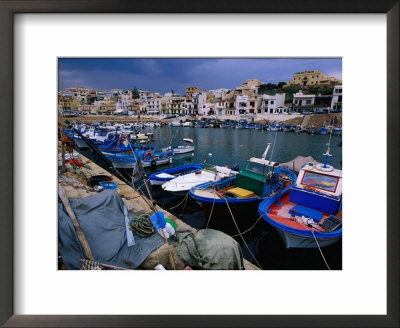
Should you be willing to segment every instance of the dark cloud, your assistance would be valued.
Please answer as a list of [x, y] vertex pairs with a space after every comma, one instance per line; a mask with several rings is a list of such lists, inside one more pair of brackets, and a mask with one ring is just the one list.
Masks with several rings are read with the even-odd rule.
[[59, 72], [63, 77], [63, 87], [82, 86], [99, 89], [108, 89], [115, 88], [128, 89], [134, 86], [141, 89], [164, 93], [173, 90], [179, 93], [184, 94], [186, 85], [195, 85], [206, 90], [220, 88], [232, 89], [240, 85], [245, 79], [256, 78], [267, 83], [275, 83], [290, 80], [293, 74], [299, 71], [317, 69], [323, 72], [327, 75], [331, 74], [341, 78], [342, 66], [341, 58], [59, 58]]

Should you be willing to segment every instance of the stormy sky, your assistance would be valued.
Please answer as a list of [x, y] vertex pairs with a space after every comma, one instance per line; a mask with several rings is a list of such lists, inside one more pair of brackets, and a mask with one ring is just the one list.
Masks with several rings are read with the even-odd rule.
[[299, 71], [316, 69], [325, 73], [325, 76], [333, 76], [342, 79], [342, 63], [341, 58], [59, 58], [58, 62], [59, 76], [59, 90], [63, 88], [80, 86], [90, 88], [108, 90], [114, 88], [125, 89], [131, 89], [135, 86], [139, 89], [163, 93], [173, 90], [180, 94], [184, 94], [186, 86], [193, 85], [206, 90], [221, 88], [233, 89], [241, 85], [244, 80], [251, 78], [256, 78], [266, 83], [277, 83], [281, 81], [286, 82], [290, 80], [293, 74]]

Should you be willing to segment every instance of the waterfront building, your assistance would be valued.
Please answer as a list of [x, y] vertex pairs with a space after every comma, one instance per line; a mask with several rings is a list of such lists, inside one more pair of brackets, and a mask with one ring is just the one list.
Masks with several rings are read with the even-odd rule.
[[192, 100], [193, 94], [201, 92], [205, 92], [205, 90], [198, 88], [195, 86], [189, 86], [187, 87], [186, 88], [186, 99], [190, 101]]
[[199, 109], [207, 102], [207, 95], [205, 92], [201, 91], [201, 92], [194, 93], [192, 96], [192, 102], [194, 107], [193, 110], [194, 114], [198, 114], [199, 113]]
[[155, 97], [148, 97], [146, 104], [146, 110], [147, 114], [156, 114], [160, 113], [161, 109], [161, 98]]
[[78, 104], [77, 110], [81, 112], [94, 113], [96, 112], [96, 106], [93, 104], [80, 104], [79, 106]]
[[199, 107], [199, 112], [197, 112], [201, 115], [214, 115], [215, 113], [215, 105], [207, 102], [208, 103], [204, 103], [200, 109]]
[[108, 103], [104, 103], [100, 105], [100, 107], [99, 112], [104, 113], [114, 113], [116, 110], [116, 104], [115, 102], [112, 102]]
[[226, 106], [227, 104], [225, 100], [219, 99], [217, 99], [214, 105], [215, 113], [218, 116], [227, 115], [226, 110]]
[[64, 95], [60, 95], [58, 98], [58, 105], [60, 105], [64, 111], [66, 109], [73, 110], [77, 110], [79, 104], [80, 105], [81, 104], [81, 100], [79, 98], [75, 98], [69, 93], [65, 93]]
[[126, 113], [128, 110], [128, 105], [129, 107], [132, 103], [132, 96], [129, 94], [122, 94], [118, 96], [118, 99], [116, 103], [116, 111], [117, 113], [124, 112]]
[[260, 103], [259, 97], [260, 99], [260, 97], [252, 95], [253, 96], [248, 96], [247, 105], [247, 109], [248, 113], [253, 114], [257, 113]]
[[240, 95], [241, 94], [237, 91], [235, 90], [233, 91], [232, 91], [227, 94], [226, 95], [226, 100], [225, 98], [226, 104], [226, 115], [236, 115], [236, 97]]
[[190, 101], [187, 99], [186, 100], [185, 107], [186, 109], [185, 114], [194, 114], [194, 104]]
[[175, 96], [171, 98], [170, 97], [168, 104], [168, 113], [171, 114], [185, 114], [186, 108], [185, 103], [186, 98], [185, 97]]
[[303, 94], [302, 90], [298, 90], [300, 92], [293, 94], [293, 109], [296, 111], [306, 110], [305, 109], [313, 110], [315, 102], [315, 99], [316, 95], [314, 94]]
[[284, 107], [285, 99], [285, 93], [278, 93], [274, 95], [263, 95], [262, 97], [262, 101], [260, 111], [258, 111], [258, 113], [265, 114], [276, 114], [277, 112], [277, 108], [280, 107], [278, 108]]
[[249, 113], [248, 112], [247, 101], [248, 103], [248, 96], [237, 95], [236, 98], [236, 115], [245, 114]]
[[300, 86], [308, 86], [323, 85], [327, 86], [333, 84], [341, 84], [341, 80], [334, 77], [325, 77], [323, 72], [321, 72], [317, 70], [309, 70], [311, 71], [306, 71], [298, 72], [294, 74], [292, 80], [287, 83], [287, 86], [299, 85]]
[[331, 110], [337, 110], [342, 111], [342, 85], [338, 85], [334, 87], [332, 99], [331, 106]]

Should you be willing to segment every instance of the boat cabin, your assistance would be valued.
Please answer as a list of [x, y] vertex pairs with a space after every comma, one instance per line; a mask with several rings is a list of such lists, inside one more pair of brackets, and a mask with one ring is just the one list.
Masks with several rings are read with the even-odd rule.
[[[247, 161], [244, 167], [236, 176], [235, 187], [243, 189], [247, 191], [251, 191], [260, 196], [271, 193], [275, 187], [273, 185], [271, 189], [270, 184], [266, 184], [267, 180], [272, 177], [274, 173], [279, 173], [280, 163], [270, 161], [254, 157]], [[276, 188], [279, 181], [279, 177], [278, 176], [276, 183]]]
[[305, 206], [320, 211], [331, 214], [335, 214], [338, 212], [341, 200], [342, 190], [342, 171], [335, 169], [329, 165], [319, 164], [307, 163], [301, 167], [295, 186], [291, 189], [289, 201], [293, 203]]

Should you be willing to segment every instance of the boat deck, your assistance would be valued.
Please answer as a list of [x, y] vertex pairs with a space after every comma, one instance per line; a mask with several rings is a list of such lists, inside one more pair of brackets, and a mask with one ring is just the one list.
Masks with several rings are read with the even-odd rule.
[[[312, 219], [309, 221], [313, 223], [311, 227], [303, 223], [301, 219], [297, 216], [297, 220], [291, 220], [291, 215], [289, 212], [296, 204], [289, 201], [289, 193], [280, 199], [281, 207], [275, 203], [270, 207], [271, 211], [267, 214], [271, 219], [277, 222], [295, 229], [306, 230], [310, 230], [314, 229], [323, 232], [327, 231], [321, 226], [326, 218], [331, 215], [327, 213], [324, 213], [321, 219], [317, 225]], [[341, 210], [335, 216], [341, 220], [342, 220]]]

